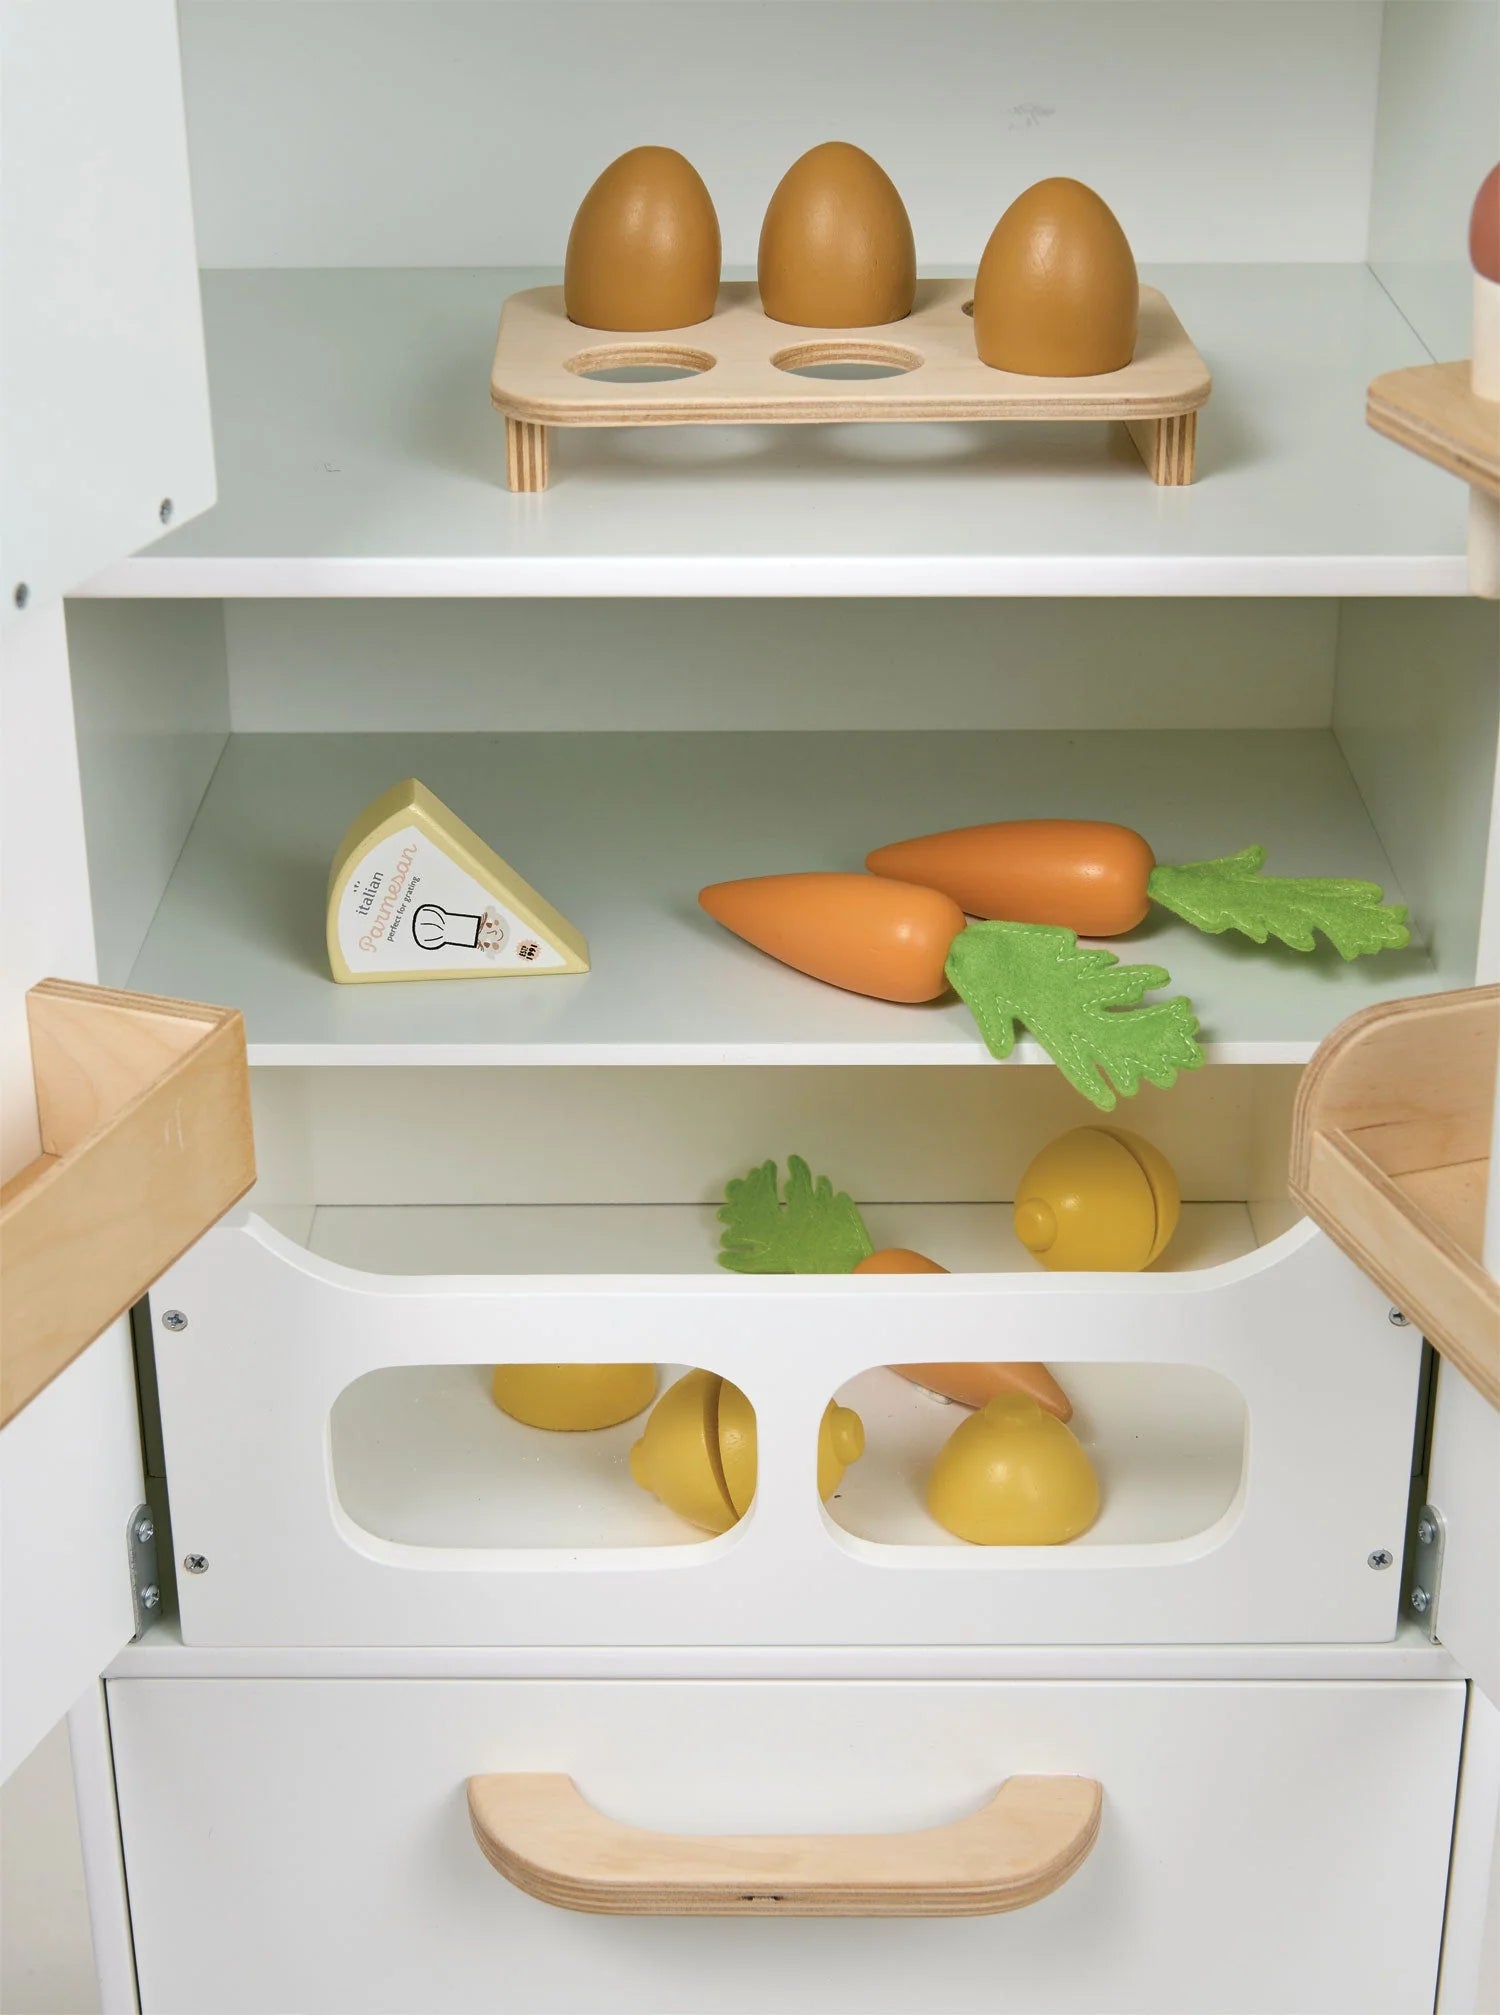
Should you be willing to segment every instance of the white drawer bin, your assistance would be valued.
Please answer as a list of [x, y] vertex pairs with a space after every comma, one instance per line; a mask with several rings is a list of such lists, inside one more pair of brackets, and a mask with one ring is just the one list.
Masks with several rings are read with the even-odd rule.
[[[536, 2015], [917, 2015], [935, 2005], [965, 2015], [1430, 2015], [1435, 1988], [1463, 1707], [1461, 1683], [876, 1683], [324, 1681], [111, 1681], [109, 1706], [143, 2015], [415, 2015], [491, 2015], [499, 2007]], [[488, 1773], [562, 1773], [596, 1811], [637, 1828], [720, 1839], [701, 1853], [713, 1865], [737, 1867], [733, 1835], [901, 1833], [947, 1825], [982, 1807], [1006, 1778], [1096, 1779], [1103, 1799], [1094, 1849], [1049, 1895], [1007, 1914], [940, 1918], [786, 1917], [766, 1898], [753, 1916], [585, 1915], [526, 1895], [488, 1864], [469, 1828], [465, 1780]], [[919, 1899], [934, 1853], [920, 1837], [898, 1852], [903, 1885]], [[564, 1870], [580, 1865], [584, 1844], [565, 1837], [552, 1845]], [[764, 1882], [765, 1859], [749, 1851], [746, 1883]], [[642, 1909], [662, 1905], [647, 1864]], [[682, 1852], [690, 1881], [701, 1851], [694, 1840]]]
[[[197, 1644], [787, 1645], [1365, 1641], [1394, 1634], [1400, 1570], [1376, 1560], [1401, 1553], [1420, 1362], [1416, 1333], [1392, 1327], [1381, 1295], [1309, 1224], [1237, 1259], [1196, 1272], [1129, 1275], [961, 1274], [939, 1277], [745, 1279], [724, 1274], [372, 1276], [312, 1254], [255, 1218], [208, 1236], [153, 1295], [158, 1378], [175, 1548], [184, 1639]], [[964, 1416], [877, 1367], [913, 1359], [997, 1356], [1046, 1359], [1074, 1394], [1104, 1487], [1104, 1513], [1091, 1533], [1063, 1548], [979, 1548], [952, 1541], [922, 1510], [925, 1459]], [[485, 1368], [497, 1361], [645, 1361], [722, 1372], [750, 1397], [759, 1423], [759, 1481], [751, 1511], [729, 1534], [707, 1540], [636, 1487], [625, 1464], [640, 1422], [597, 1435], [549, 1435], [515, 1426], [490, 1405]], [[818, 1416], [836, 1389], [862, 1409], [870, 1447], [826, 1510], [812, 1489]]]

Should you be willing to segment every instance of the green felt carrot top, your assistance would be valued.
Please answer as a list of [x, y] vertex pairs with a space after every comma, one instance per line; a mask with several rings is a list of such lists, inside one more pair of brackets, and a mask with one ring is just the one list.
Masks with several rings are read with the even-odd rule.
[[1199, 1023], [1189, 1000], [1180, 996], [1142, 1005], [1142, 994], [1170, 985], [1170, 975], [1161, 966], [1121, 964], [1109, 950], [1080, 947], [1073, 931], [1060, 927], [990, 921], [970, 924], [953, 943], [945, 969], [951, 984], [968, 1006], [991, 1054], [1003, 1060], [1014, 1047], [1016, 1024], [1026, 1027], [1077, 1090], [1103, 1111], [1115, 1108], [1117, 1093], [1132, 1097], [1143, 1080], [1163, 1089], [1171, 1086], [1179, 1071], [1201, 1068], [1205, 1057], [1195, 1038]]
[[875, 1250], [856, 1204], [824, 1175], [814, 1178], [805, 1159], [789, 1155], [784, 1196], [779, 1187], [778, 1164], [771, 1159], [725, 1184], [725, 1202], [717, 1214], [723, 1228], [718, 1264], [735, 1272], [765, 1274], [850, 1273]]
[[1150, 898], [1202, 932], [1217, 934], [1233, 930], [1262, 945], [1272, 936], [1295, 951], [1313, 951], [1316, 933], [1321, 932], [1345, 960], [1407, 945], [1410, 937], [1405, 907], [1384, 902], [1382, 889], [1372, 882], [1354, 879], [1266, 876], [1262, 872], [1267, 850], [1253, 845], [1226, 857], [1178, 866], [1157, 865], [1146, 882]]

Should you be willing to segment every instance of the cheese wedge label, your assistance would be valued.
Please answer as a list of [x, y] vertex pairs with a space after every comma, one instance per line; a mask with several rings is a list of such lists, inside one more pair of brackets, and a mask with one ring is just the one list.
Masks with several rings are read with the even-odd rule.
[[333, 863], [328, 901], [328, 952], [333, 977], [340, 982], [477, 977], [537, 976], [588, 971], [588, 948], [581, 934], [426, 788], [411, 778], [376, 800], [352, 824]]

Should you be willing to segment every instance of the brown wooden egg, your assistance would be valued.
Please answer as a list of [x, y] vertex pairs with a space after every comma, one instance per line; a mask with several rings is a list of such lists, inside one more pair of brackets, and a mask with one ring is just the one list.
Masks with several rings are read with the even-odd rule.
[[910, 221], [898, 191], [878, 163], [860, 149], [845, 142], [827, 142], [805, 153], [789, 168], [771, 197], [759, 238], [758, 275], [762, 308], [770, 319], [795, 326], [838, 328], [863, 327], [898, 321], [912, 312], [916, 277], [915, 247]]
[[659, 331], [706, 321], [714, 312], [720, 276], [721, 244], [718, 219], [705, 183], [684, 156], [670, 148], [642, 145], [617, 158], [594, 182], [576, 213], [565, 254], [564, 303], [569, 320], [591, 328], [613, 331]]
[[975, 284], [973, 322], [978, 353], [985, 365], [1015, 373], [1039, 376], [1080, 376], [1114, 372], [1130, 362], [1135, 348], [1139, 301], [1138, 277], [1130, 246], [1113, 212], [1093, 190], [1071, 178], [1052, 178], [1035, 184], [1014, 201], [997, 224], [985, 248]]

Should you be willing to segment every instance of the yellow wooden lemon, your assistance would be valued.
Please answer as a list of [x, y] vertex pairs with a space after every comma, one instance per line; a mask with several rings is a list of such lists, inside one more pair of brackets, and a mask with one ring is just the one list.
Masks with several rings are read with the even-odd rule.
[[1053, 1545], [1075, 1538], [1093, 1523], [1100, 1506], [1099, 1484], [1090, 1460], [1073, 1432], [1028, 1395], [1008, 1394], [995, 1399], [961, 1423], [939, 1453], [929, 1479], [927, 1502], [934, 1519], [957, 1537], [981, 1545]]
[[[654, 1408], [642, 1436], [631, 1451], [630, 1466], [634, 1481], [694, 1524], [715, 1533], [727, 1530], [748, 1510], [756, 1489], [757, 1435], [753, 1407], [738, 1387], [714, 1374], [694, 1369], [667, 1390]], [[831, 1401], [820, 1422], [817, 1459], [817, 1487], [825, 1501], [837, 1486], [848, 1466], [864, 1452], [864, 1430], [858, 1414]]]
[[1021, 1180], [1014, 1206], [1014, 1224], [1019, 1241], [1049, 1270], [1135, 1271], [1149, 1265], [1166, 1247], [1180, 1218], [1180, 1192], [1172, 1166], [1153, 1144], [1127, 1130], [1094, 1126], [1074, 1129], [1056, 1138], [1034, 1158]]
[[728, 1530], [739, 1518], [726, 1491], [718, 1450], [719, 1376], [695, 1368], [671, 1385], [654, 1406], [643, 1433], [630, 1452], [630, 1471], [636, 1483], [695, 1525], [716, 1534]]
[[549, 1430], [572, 1431], [595, 1430], [619, 1424], [642, 1412], [655, 1396], [658, 1382], [657, 1367], [646, 1364], [524, 1364], [496, 1366], [491, 1383], [495, 1405], [525, 1424]]

